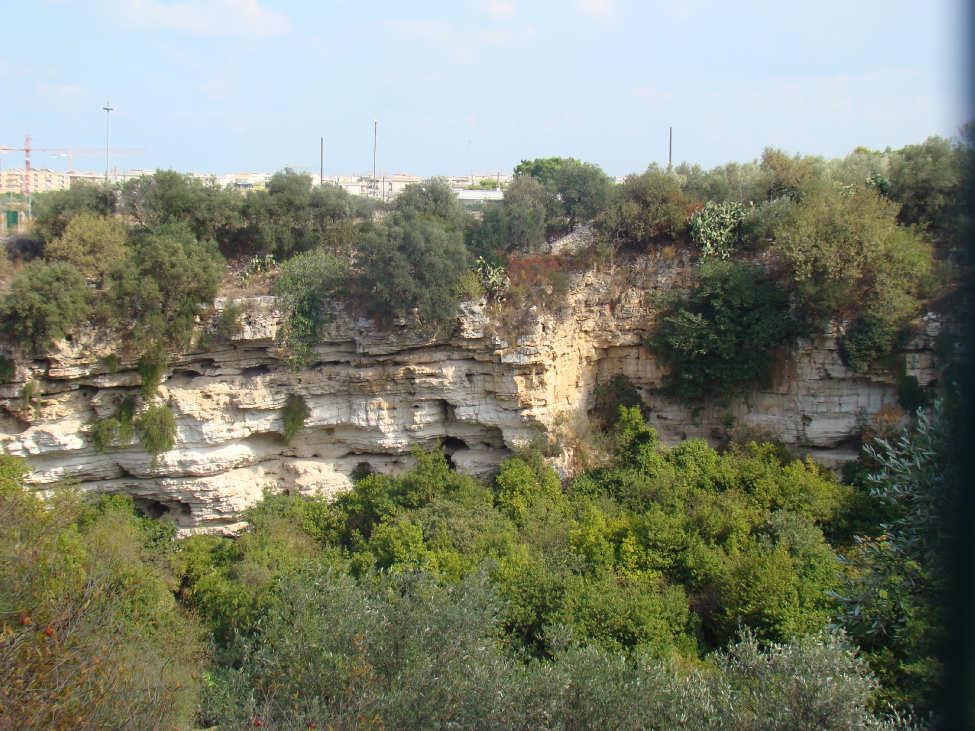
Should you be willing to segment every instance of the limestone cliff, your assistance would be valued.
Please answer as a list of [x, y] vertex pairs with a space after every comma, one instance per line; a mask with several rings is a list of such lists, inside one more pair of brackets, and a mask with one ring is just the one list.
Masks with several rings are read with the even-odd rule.
[[[394, 471], [410, 464], [410, 448], [443, 445], [458, 469], [488, 475], [510, 450], [541, 438], [563, 446], [562, 465], [570, 464], [572, 437], [585, 430], [596, 384], [623, 373], [639, 387], [665, 442], [696, 436], [720, 440], [731, 423], [766, 431], [829, 462], [844, 458], [862, 421], [897, 406], [896, 388], [889, 374], [857, 375], [842, 364], [831, 334], [801, 343], [783, 358], [771, 387], [724, 405], [691, 412], [661, 394], [663, 371], [642, 344], [657, 317], [659, 295], [689, 282], [691, 264], [681, 253], [667, 250], [611, 267], [576, 272], [563, 302], [551, 310], [532, 306], [517, 313], [481, 303], [464, 303], [456, 332], [449, 338], [426, 340], [404, 326], [382, 331], [367, 321], [341, 317], [315, 351], [315, 363], [299, 371], [290, 371], [274, 344], [281, 317], [271, 296], [238, 299], [244, 311], [242, 331], [229, 342], [180, 356], [171, 362], [158, 397], [172, 406], [178, 420], [177, 446], [154, 461], [137, 443], [104, 453], [97, 452], [83, 432], [87, 423], [114, 414], [121, 399], [138, 391], [139, 377], [130, 361], [110, 371], [104, 358], [119, 346], [89, 333], [61, 343], [45, 357], [19, 366], [14, 381], [0, 387], [0, 447], [8, 453], [27, 457], [33, 470], [30, 478], [39, 488], [71, 476], [85, 489], [133, 494], [148, 510], [169, 514], [185, 532], [235, 530], [241, 511], [270, 489], [330, 494], [349, 488], [351, 472], [364, 463], [379, 471]], [[908, 372], [926, 386], [937, 378], [932, 345], [941, 325], [930, 315], [905, 351]], [[302, 395], [311, 411], [305, 426], [289, 446], [282, 441], [282, 407], [290, 394]]]

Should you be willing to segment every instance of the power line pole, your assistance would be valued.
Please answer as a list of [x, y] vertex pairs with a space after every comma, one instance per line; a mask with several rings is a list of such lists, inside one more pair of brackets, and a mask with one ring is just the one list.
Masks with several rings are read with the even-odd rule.
[[373, 187], [375, 188], [377, 181], [377, 167], [376, 163], [377, 157], [377, 147], [378, 125], [378, 121], [374, 121], [374, 138], [373, 161]]
[[320, 187], [324, 182], [324, 137], [320, 137]]
[[109, 142], [110, 126], [110, 114], [114, 109], [108, 100], [103, 108], [106, 113], [106, 156], [105, 179], [106, 184], [109, 180], [110, 164], [110, 146]]
[[671, 170], [672, 166], [672, 126], [670, 126], [669, 129], [668, 155], [668, 170]]

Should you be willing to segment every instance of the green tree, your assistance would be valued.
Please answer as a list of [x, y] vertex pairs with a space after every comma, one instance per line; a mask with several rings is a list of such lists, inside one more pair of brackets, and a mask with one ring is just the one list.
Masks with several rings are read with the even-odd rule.
[[82, 183], [72, 186], [66, 190], [43, 193], [36, 195], [33, 202], [33, 230], [46, 242], [50, 242], [62, 236], [71, 219], [79, 213], [87, 213], [101, 217], [112, 217], [117, 211], [116, 191], [107, 185]]
[[90, 313], [89, 292], [82, 274], [71, 264], [64, 262], [49, 263], [42, 261], [34, 261], [26, 265], [13, 280], [10, 290], [3, 301], [3, 318], [8, 333], [23, 343], [40, 348], [70, 333], [88, 319]]
[[125, 242], [127, 237], [125, 226], [117, 219], [99, 216], [83, 211], [70, 220], [61, 236], [45, 244], [44, 257], [51, 261], [64, 261], [73, 265], [88, 279], [100, 283], [111, 268], [118, 265], [126, 254]]
[[669, 386], [678, 397], [691, 401], [729, 394], [768, 381], [774, 348], [789, 344], [799, 333], [797, 324], [790, 315], [787, 294], [758, 267], [721, 261], [703, 264], [697, 282], [685, 299], [672, 307], [669, 313], [663, 316], [648, 344], [670, 369]]
[[923, 226], [940, 239], [957, 237], [965, 174], [966, 156], [971, 154], [968, 148], [940, 137], [930, 137], [922, 144], [905, 146], [890, 155], [889, 181], [889, 196], [901, 205], [897, 218], [902, 224]]
[[134, 337], [131, 346], [141, 351], [164, 346], [182, 347], [187, 343], [193, 328], [195, 318], [205, 304], [211, 303], [223, 273], [223, 261], [214, 243], [198, 241], [186, 224], [168, 224], [133, 239], [128, 256], [110, 272], [108, 288], [113, 318]]
[[469, 254], [464, 244], [461, 231], [445, 223], [438, 214], [392, 216], [386, 226], [374, 228], [360, 241], [359, 262], [361, 268], [355, 283], [357, 297], [369, 315], [384, 322], [403, 317], [424, 329], [445, 330], [451, 326], [456, 310], [455, 286], [470, 267]]
[[12, 457], [0, 456], [0, 515], [5, 529], [0, 533], [0, 725], [6, 728], [137, 727], [191, 727], [197, 707], [203, 643], [199, 627], [176, 603], [172, 590], [174, 578], [167, 567], [168, 555], [175, 549], [174, 530], [135, 516], [131, 500], [116, 495], [85, 503], [72, 491], [61, 487], [46, 502], [22, 484], [24, 466]]
[[846, 191], [829, 184], [810, 188], [802, 199], [774, 228], [775, 250], [781, 254], [789, 268], [801, 314], [810, 322], [817, 324], [836, 316], [851, 318], [868, 315], [887, 323], [893, 332], [917, 314], [921, 299], [932, 286], [933, 266], [931, 248], [914, 230], [901, 227], [897, 222], [897, 205], [867, 187]]
[[600, 218], [600, 227], [611, 240], [623, 245], [644, 248], [664, 240], [677, 240], [683, 237], [687, 230], [688, 219], [693, 210], [693, 202], [683, 193], [678, 177], [653, 165], [644, 174], [628, 176], [615, 191], [608, 208]]

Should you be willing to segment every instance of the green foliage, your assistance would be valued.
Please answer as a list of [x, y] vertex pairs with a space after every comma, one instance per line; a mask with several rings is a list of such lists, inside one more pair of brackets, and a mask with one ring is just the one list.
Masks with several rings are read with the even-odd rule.
[[26, 265], [17, 275], [11, 284], [10, 291], [2, 301], [2, 318], [8, 333], [24, 345], [42, 347], [69, 334], [87, 320], [90, 312], [89, 293], [84, 278], [73, 265], [63, 262], [49, 263], [42, 261], [34, 261]]
[[137, 367], [141, 382], [140, 391], [143, 399], [147, 401], [155, 397], [165, 375], [168, 363], [168, 355], [164, 349], [157, 346], [143, 353], [138, 360]]
[[626, 407], [643, 406], [644, 402], [639, 392], [630, 379], [624, 375], [620, 374], [614, 376], [606, 383], [597, 384], [593, 392], [594, 403], [590, 413], [601, 426], [610, 426], [616, 422], [620, 407]]
[[772, 200], [784, 196], [798, 200], [802, 198], [807, 188], [822, 176], [821, 161], [814, 158], [799, 156], [790, 157], [782, 151], [774, 148], [765, 148], [761, 159], [760, 168], [764, 178], [766, 200]]
[[628, 176], [614, 192], [608, 208], [601, 216], [599, 221], [600, 227], [611, 240], [620, 244], [640, 248], [645, 248], [660, 241], [681, 239], [686, 232], [688, 219], [694, 209], [693, 201], [682, 191], [679, 178], [674, 174], [661, 170], [653, 165], [644, 174]]
[[702, 258], [712, 258], [729, 259], [739, 246], [742, 236], [741, 226], [745, 213], [744, 205], [736, 202], [715, 203], [708, 200], [703, 208], [692, 215], [689, 224], [691, 239], [700, 246]]
[[[514, 171], [515, 178], [505, 191], [505, 198], [512, 194], [512, 187], [516, 199], [523, 201], [529, 191], [524, 184], [518, 184], [519, 179], [530, 177], [537, 181], [548, 194], [544, 201], [546, 233], [550, 237], [566, 232], [578, 224], [593, 220], [606, 206], [610, 192], [611, 182], [599, 166], [570, 158], [552, 157], [521, 161]], [[530, 192], [532, 200], [539, 201], [540, 197], [537, 192]]]
[[16, 372], [16, 365], [14, 361], [6, 356], [0, 354], [0, 383], [6, 383], [12, 380]]
[[393, 207], [397, 218], [431, 220], [443, 225], [452, 231], [461, 231], [467, 222], [467, 215], [446, 178], [431, 178], [420, 183], [409, 184], [396, 198]]
[[470, 260], [460, 229], [455, 229], [451, 220], [430, 212], [417, 213], [408, 208], [407, 213], [392, 215], [386, 226], [374, 229], [361, 240], [359, 251], [361, 269], [355, 282], [357, 297], [369, 315], [386, 323], [401, 317], [425, 330], [444, 331], [451, 327], [456, 311], [455, 287], [460, 279], [470, 267]]
[[768, 380], [773, 349], [786, 345], [798, 334], [798, 328], [789, 313], [787, 296], [760, 268], [728, 262], [717, 261], [702, 265], [697, 283], [684, 300], [676, 304], [661, 320], [649, 343], [670, 369], [670, 387], [677, 396], [689, 402], [737, 392]]
[[958, 236], [959, 218], [963, 204], [962, 199], [965, 182], [965, 167], [972, 152], [964, 146], [939, 137], [931, 137], [921, 144], [907, 146], [890, 154], [889, 182], [889, 196], [901, 205], [897, 220], [906, 225], [921, 225], [939, 238]]
[[152, 524], [135, 516], [130, 499], [114, 496], [86, 504], [71, 490], [58, 489], [47, 504], [20, 483], [26, 468], [13, 458], [0, 456], [0, 517], [3, 521], [0, 549], [0, 727], [20, 728], [137, 727], [192, 727], [198, 699], [202, 646], [200, 629], [177, 605], [171, 590], [173, 578], [166, 565], [165, 552], [172, 550], [172, 539], [162, 540]]
[[120, 209], [140, 227], [151, 230], [174, 224], [187, 226], [197, 240], [218, 242], [224, 250], [241, 224], [240, 216], [241, 198], [235, 192], [223, 189], [213, 180], [207, 181], [171, 170], [158, 170], [152, 175], [131, 179], [123, 185], [120, 197]]
[[174, 448], [177, 433], [175, 416], [171, 408], [166, 405], [155, 405], [149, 407], [135, 422], [135, 430], [144, 449], [155, 459], [160, 454]]
[[310, 415], [310, 411], [303, 397], [291, 393], [288, 397], [282, 409], [282, 436], [285, 442], [289, 444], [299, 432], [303, 429], [305, 422]]
[[521, 175], [516, 177], [506, 186], [504, 198], [500, 205], [492, 206], [486, 209], [480, 222], [470, 227], [467, 232], [467, 244], [472, 252], [495, 263], [500, 262], [504, 253], [533, 253], [539, 251], [546, 242], [547, 224], [559, 202], [553, 193], [534, 177]]
[[855, 320], [847, 330], [840, 342], [840, 353], [845, 363], [855, 371], [861, 373], [868, 371], [872, 365], [892, 351], [899, 339], [900, 331], [896, 324], [870, 311]]
[[134, 433], [134, 427], [135, 399], [130, 396], [122, 400], [115, 415], [98, 420], [90, 425], [87, 434], [97, 452], [104, 452], [111, 448], [126, 446], [131, 443]]
[[171, 346], [179, 348], [187, 344], [197, 315], [203, 306], [212, 302], [223, 272], [223, 261], [214, 244], [199, 242], [185, 224], [167, 224], [132, 240], [129, 256], [110, 273], [108, 289], [113, 316], [130, 336], [135, 348], [139, 350]]
[[97, 216], [87, 212], [81, 212], [70, 219], [61, 236], [47, 243], [44, 250], [45, 258], [51, 261], [64, 261], [72, 265], [88, 279], [101, 283], [107, 272], [126, 255], [125, 243], [127, 236], [126, 227], [119, 221], [112, 218]]
[[65, 190], [35, 194], [33, 201], [33, 229], [44, 242], [50, 243], [62, 236], [73, 218], [80, 214], [88, 214], [98, 217], [110, 217], [115, 214], [117, 206], [115, 191], [108, 185], [79, 183]]
[[788, 266], [801, 311], [809, 321], [818, 322], [840, 315], [857, 315], [868, 313], [897, 329], [917, 313], [920, 299], [930, 280], [932, 263], [930, 246], [913, 231], [897, 225], [897, 206], [866, 187], [847, 191], [828, 185], [821, 185], [807, 191], [802, 200], [774, 229], [775, 250], [783, 256]]
[[351, 195], [337, 185], [312, 186], [311, 176], [286, 170], [272, 176], [264, 190], [249, 192], [241, 205], [242, 228], [223, 249], [228, 255], [245, 253], [272, 254], [280, 260], [321, 246], [334, 255], [347, 254], [354, 242], [357, 230], [356, 222], [371, 217], [373, 203], [363, 198]]
[[294, 364], [306, 363], [311, 356], [313, 346], [319, 342], [333, 317], [334, 302], [344, 294], [349, 271], [346, 264], [322, 249], [316, 249], [295, 257], [282, 265], [280, 275], [275, 284], [274, 291], [281, 299], [288, 316], [281, 335], [282, 341]]
[[934, 709], [942, 679], [938, 651], [947, 639], [944, 634], [944, 613], [948, 599], [946, 559], [948, 548], [957, 538], [943, 517], [961, 483], [952, 451], [970, 446], [956, 444], [959, 427], [938, 403], [931, 414], [920, 414], [914, 432], [905, 432], [893, 441], [877, 440], [876, 445], [865, 448], [867, 458], [878, 467], [868, 478], [874, 496], [886, 507], [888, 515], [876, 537], [863, 537], [850, 556], [852, 568], [843, 587], [840, 623], [857, 643], [884, 684], [883, 698], [900, 705], [912, 704], [921, 712]]

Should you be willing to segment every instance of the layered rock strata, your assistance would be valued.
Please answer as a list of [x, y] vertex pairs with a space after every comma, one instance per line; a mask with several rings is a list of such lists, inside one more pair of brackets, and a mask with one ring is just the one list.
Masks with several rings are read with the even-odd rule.
[[[665, 373], [642, 343], [651, 330], [664, 294], [688, 283], [692, 264], [678, 251], [668, 250], [599, 271], [577, 271], [565, 299], [552, 309], [499, 307], [466, 302], [453, 336], [430, 341], [404, 325], [383, 330], [366, 321], [340, 317], [306, 369], [290, 371], [274, 341], [282, 317], [272, 296], [237, 299], [244, 312], [241, 332], [225, 343], [172, 359], [157, 398], [173, 408], [179, 429], [175, 447], [153, 459], [136, 442], [100, 454], [85, 432], [92, 421], [114, 415], [123, 398], [138, 393], [139, 377], [132, 362], [108, 368], [117, 343], [98, 341], [93, 332], [57, 346], [47, 357], [19, 366], [13, 382], [0, 386], [0, 448], [30, 461], [30, 481], [44, 490], [69, 477], [86, 490], [129, 493], [148, 513], [171, 516], [184, 532], [237, 530], [241, 512], [269, 490], [331, 495], [350, 487], [350, 476], [357, 468], [393, 472], [410, 466], [412, 448], [443, 447], [458, 470], [488, 476], [511, 450], [542, 440], [562, 453], [556, 460], [565, 470], [572, 464], [573, 444], [585, 432], [597, 385], [623, 373], [639, 388], [665, 443], [691, 437], [722, 440], [732, 426], [765, 432], [831, 463], [853, 456], [850, 445], [864, 423], [897, 412], [896, 385], [890, 374], [856, 375], [841, 362], [833, 334], [802, 342], [781, 357], [771, 386], [725, 404], [692, 411], [668, 399], [661, 390]], [[940, 322], [930, 315], [904, 351], [907, 371], [926, 387], [938, 378], [933, 348]], [[311, 412], [304, 427], [289, 445], [282, 440], [282, 408], [290, 394], [302, 396]]]

